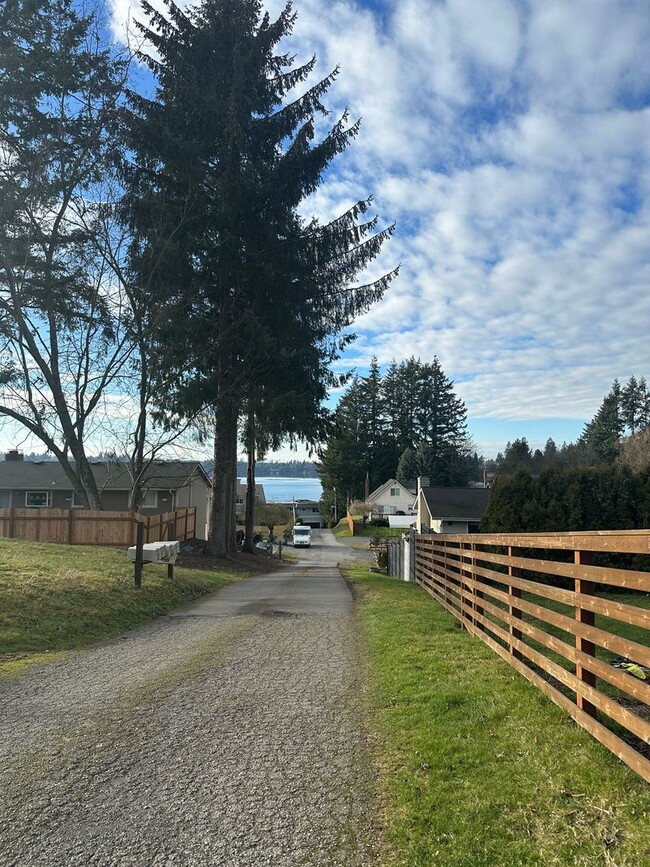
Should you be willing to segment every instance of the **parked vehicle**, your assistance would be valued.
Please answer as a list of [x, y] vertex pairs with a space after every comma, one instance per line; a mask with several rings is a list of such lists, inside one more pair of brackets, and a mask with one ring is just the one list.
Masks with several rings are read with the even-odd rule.
[[293, 527], [293, 532], [292, 534], [294, 547], [310, 547], [311, 543], [311, 527], [304, 525], [298, 525], [298, 524]]

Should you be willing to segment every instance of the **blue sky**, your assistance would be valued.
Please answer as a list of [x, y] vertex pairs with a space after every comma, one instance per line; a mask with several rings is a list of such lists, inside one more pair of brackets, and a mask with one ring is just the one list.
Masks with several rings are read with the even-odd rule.
[[[342, 70], [326, 101], [335, 113], [348, 105], [353, 118], [362, 117], [361, 136], [335, 164], [324, 185], [305, 204], [305, 213], [330, 218], [370, 193], [383, 223], [397, 222], [397, 233], [372, 268], [371, 277], [401, 263], [401, 273], [382, 301], [354, 324], [358, 337], [338, 366], [365, 374], [372, 355], [383, 366], [413, 354], [429, 361], [436, 354], [468, 409], [469, 428], [479, 452], [492, 457], [510, 440], [525, 435], [533, 447], [576, 439], [614, 380], [650, 374], [650, 211], [650, 2], [637, 0], [295, 0], [299, 18], [288, 48], [302, 61], [316, 52], [320, 78], [338, 63]], [[128, 0], [111, 0], [116, 34], [130, 9]], [[269, 0], [264, 6], [275, 16], [283, 6], [281, 0]]]
[[[294, 46], [299, 58], [316, 51], [323, 71], [340, 62], [342, 74], [330, 93], [333, 109], [346, 105], [363, 120], [360, 136], [310, 203], [311, 211], [331, 217], [357, 196], [372, 192], [380, 218], [397, 222], [398, 230], [373, 272], [401, 263], [401, 274], [382, 301], [355, 324], [359, 337], [342, 362], [364, 374], [373, 354], [382, 365], [412, 354], [427, 360], [436, 354], [468, 408], [469, 428], [480, 451], [490, 457], [518, 436], [526, 436], [535, 448], [551, 436], [559, 443], [576, 439], [614, 380], [650, 374], [650, 276], [648, 188], [650, 177], [650, 4], [645, 0], [546, 0], [537, 3], [506, 0], [401, 0], [397, 2], [323, 2], [299, 0]], [[276, 13], [280, 2], [267, 4]]]

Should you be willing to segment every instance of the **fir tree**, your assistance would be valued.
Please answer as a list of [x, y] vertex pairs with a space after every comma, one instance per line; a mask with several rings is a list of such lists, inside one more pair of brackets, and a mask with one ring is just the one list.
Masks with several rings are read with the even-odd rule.
[[603, 462], [611, 463], [617, 456], [624, 427], [624, 423], [621, 414], [621, 391], [619, 383], [615, 380], [610, 391], [603, 401], [593, 420], [586, 425], [580, 440]]
[[[214, 492], [210, 539], [213, 552], [226, 555], [232, 547], [234, 481], [238, 426], [244, 396], [250, 397], [261, 379], [268, 394], [274, 390], [273, 372], [280, 371], [276, 381], [286, 382], [284, 356], [307, 357], [316, 376], [304, 379], [303, 391], [314, 391], [305, 403], [315, 405], [329, 366], [347, 342], [338, 334], [383, 294], [394, 273], [367, 285], [354, 286], [355, 276], [376, 256], [393, 227], [376, 232], [377, 218], [366, 219], [369, 202], [361, 199], [330, 223], [302, 219], [297, 210], [302, 200], [317, 188], [328, 165], [356, 136], [360, 125], [340, 116], [322, 140], [313, 144], [316, 114], [327, 114], [321, 100], [337, 76], [337, 69], [290, 102], [289, 95], [313, 73], [315, 58], [295, 68], [291, 56], [277, 52], [278, 43], [292, 31], [296, 17], [288, 3], [276, 21], [262, 14], [259, 0], [207, 0], [185, 12], [168, 0], [163, 14], [144, 2], [148, 23], [138, 26], [157, 56], [143, 54], [158, 82], [154, 100], [131, 94], [131, 145], [137, 157], [129, 177], [129, 222], [135, 238], [131, 253], [134, 276], [146, 292], [165, 303], [155, 333], [159, 369], [174, 372], [178, 387], [166, 395], [161, 411], [181, 415], [208, 406], [215, 415]], [[299, 362], [295, 375], [307, 370], [306, 362]]]

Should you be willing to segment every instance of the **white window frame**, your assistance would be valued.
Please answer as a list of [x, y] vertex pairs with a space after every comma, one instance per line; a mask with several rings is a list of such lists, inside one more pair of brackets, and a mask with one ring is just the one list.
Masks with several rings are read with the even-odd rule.
[[391, 487], [390, 490], [390, 496], [392, 497], [396, 496], [399, 497], [401, 489], [398, 487]]
[[[33, 490], [25, 492], [25, 508], [49, 508], [51, 504], [51, 492], [48, 490]], [[31, 495], [42, 495], [45, 494], [45, 503], [30, 503], [29, 499]]]

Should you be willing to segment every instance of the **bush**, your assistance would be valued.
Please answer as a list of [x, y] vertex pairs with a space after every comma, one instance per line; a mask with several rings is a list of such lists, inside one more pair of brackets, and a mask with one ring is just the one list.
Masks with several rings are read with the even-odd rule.
[[370, 522], [372, 526], [379, 527], [389, 527], [389, 522], [387, 518], [375, 518]]

